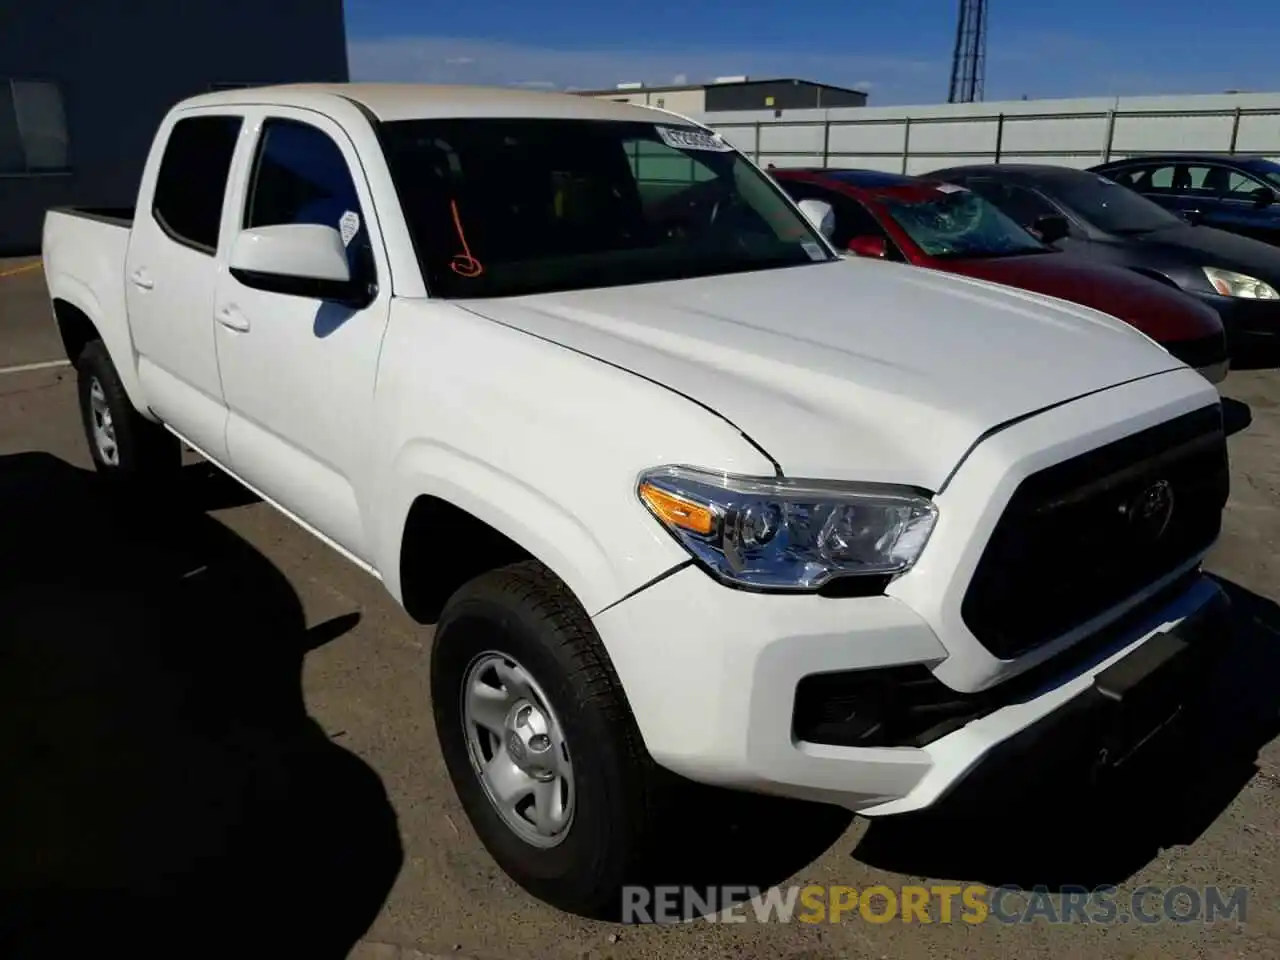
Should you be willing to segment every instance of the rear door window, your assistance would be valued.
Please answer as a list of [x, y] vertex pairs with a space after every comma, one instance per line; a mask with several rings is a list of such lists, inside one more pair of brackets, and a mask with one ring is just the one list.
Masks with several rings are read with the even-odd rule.
[[1163, 193], [1167, 194], [1173, 191], [1175, 179], [1175, 167], [1171, 165], [1165, 165], [1147, 169], [1147, 175], [1144, 182], [1140, 185], [1145, 192]]
[[1174, 191], [1180, 195], [1203, 199], [1213, 199], [1219, 197], [1226, 189], [1229, 172], [1226, 168], [1214, 165], [1179, 165], [1175, 172]]
[[[1153, 185], [1151, 179], [1154, 168], [1147, 166], [1134, 166], [1111, 172], [1106, 175], [1118, 183], [1140, 192], [1145, 192], [1151, 189]], [[1166, 168], [1170, 171], [1167, 180], [1171, 183], [1172, 175], [1171, 168]]]
[[226, 115], [201, 115], [180, 119], [171, 129], [153, 192], [152, 217], [172, 240], [212, 256], [218, 245], [222, 210], [229, 172], [242, 122], [241, 117]]

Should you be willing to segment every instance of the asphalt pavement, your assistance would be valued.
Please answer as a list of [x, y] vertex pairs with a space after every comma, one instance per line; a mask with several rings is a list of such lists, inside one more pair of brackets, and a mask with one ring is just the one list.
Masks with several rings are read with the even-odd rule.
[[62, 366], [39, 270], [0, 260], [0, 733], [0, 956], [19, 958], [111, 951], [120, 956], [272, 956], [406, 960], [450, 956], [497, 960], [691, 960], [695, 958], [1126, 958], [1280, 957], [1280, 434], [1280, 371], [1235, 370], [1222, 387], [1231, 403], [1233, 487], [1224, 536], [1208, 564], [1235, 600], [1234, 624], [1207, 705], [1187, 728], [1160, 739], [1120, 779], [1095, 788], [1032, 792], [1054, 778], [1053, 759], [990, 792], [964, 814], [869, 822], [829, 808], [719, 800], [691, 814], [688, 834], [674, 839], [699, 882], [867, 887], [973, 883], [1048, 888], [1118, 886], [1121, 898], [1140, 888], [1247, 890], [1245, 922], [874, 923], [854, 913], [839, 923], [694, 922], [673, 926], [609, 925], [563, 915], [527, 897], [495, 868], [462, 816], [434, 740], [426, 667], [431, 631], [412, 622], [372, 579], [194, 457], [174, 504], [129, 504], [110, 497], [93, 476], [76, 409], [73, 372]]

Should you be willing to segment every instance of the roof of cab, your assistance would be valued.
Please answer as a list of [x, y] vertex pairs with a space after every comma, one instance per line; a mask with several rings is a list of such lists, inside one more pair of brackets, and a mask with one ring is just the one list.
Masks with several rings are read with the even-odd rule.
[[387, 121], [452, 117], [504, 117], [632, 121], [652, 122], [659, 117], [667, 116], [679, 122], [685, 119], [669, 112], [648, 107], [570, 94], [516, 89], [510, 87], [361, 82], [357, 83], [309, 83], [240, 88], [198, 95], [183, 102], [183, 106], [219, 106], [265, 104], [311, 107], [339, 98], [359, 104], [380, 120]]

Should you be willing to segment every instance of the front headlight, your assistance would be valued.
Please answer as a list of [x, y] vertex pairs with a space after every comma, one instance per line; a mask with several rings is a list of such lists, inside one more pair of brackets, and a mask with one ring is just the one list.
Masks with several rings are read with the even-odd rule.
[[1202, 267], [1203, 271], [1209, 282], [1219, 294], [1230, 297], [1259, 300], [1275, 300], [1280, 298], [1275, 288], [1259, 279], [1225, 269], [1213, 267]]
[[710, 571], [726, 583], [762, 590], [814, 591], [836, 578], [859, 576], [888, 579], [907, 571], [917, 560], [934, 527], [938, 510], [929, 497], [913, 488], [816, 481], [731, 476], [685, 467], [663, 467], [643, 473], [638, 484], [638, 497], [673, 536]]

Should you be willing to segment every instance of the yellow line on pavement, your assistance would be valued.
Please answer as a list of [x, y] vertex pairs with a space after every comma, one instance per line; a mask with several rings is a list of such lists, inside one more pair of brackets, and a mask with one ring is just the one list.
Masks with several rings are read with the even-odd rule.
[[42, 265], [40, 261], [26, 264], [21, 266], [0, 272], [0, 278], [4, 278], [39, 269]]

